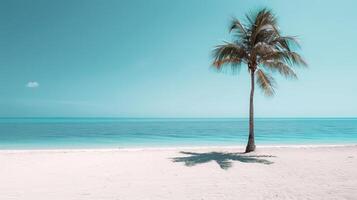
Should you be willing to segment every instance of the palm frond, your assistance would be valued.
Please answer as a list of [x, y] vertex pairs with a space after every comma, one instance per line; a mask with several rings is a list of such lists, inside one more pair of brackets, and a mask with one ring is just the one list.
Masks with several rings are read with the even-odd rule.
[[258, 42], [270, 38], [271, 34], [278, 34], [277, 21], [275, 16], [270, 10], [266, 9], [261, 9], [257, 14], [252, 16], [253, 17], [249, 17], [250, 20], [254, 20], [254, 24], [251, 24], [252, 28], [251, 27], [252, 32], [251, 39], [251, 44], [254, 45]]
[[286, 55], [286, 60], [291, 62], [291, 64], [298, 66], [308, 67], [306, 66], [308, 66], [306, 62], [298, 53], [289, 51], [290, 52], [284, 52]]
[[232, 20], [229, 28], [229, 32], [233, 32], [234, 38], [234, 43], [239, 44], [246, 47], [249, 45], [250, 33], [250, 32], [247, 26], [237, 19], [233, 18], [233, 20]]
[[232, 65], [232, 69], [240, 66], [240, 64], [246, 60], [246, 55], [247, 57], [245, 50], [240, 46], [236, 44], [232, 43], [225, 43], [225, 44], [217, 46], [213, 51], [213, 59], [214, 57], [213, 65], [216, 69], [221, 70], [222, 66], [229, 64]]
[[275, 93], [274, 89], [275, 85], [275, 81], [272, 76], [271, 76], [263, 71], [264, 70], [259, 69], [256, 71], [257, 77], [257, 83], [260, 88], [261, 88], [264, 94], [264, 95], [269, 96], [273, 96]]
[[233, 19], [230, 26], [229, 31], [230, 32], [234, 31], [235, 30], [246, 35], [247, 33], [247, 31], [245, 27], [238, 19], [234, 18]]
[[261, 57], [258, 59], [258, 63], [262, 63], [269, 60], [278, 60], [287, 63], [292, 66], [302, 66], [307, 67], [307, 63], [305, 61], [298, 53], [290, 51], [281, 51], [277, 50], [279, 51], [275, 51], [265, 54], [260, 54]]
[[271, 42], [272, 45], [276, 45], [280, 47], [280, 48], [284, 50], [291, 51], [292, 46], [293, 47], [297, 47], [300, 48], [300, 45], [296, 37], [290, 36], [280, 36], [276, 38]]
[[296, 79], [297, 79], [297, 76], [293, 69], [285, 63], [281, 61], [271, 60], [267, 60], [262, 63], [264, 67], [265, 67], [272, 71], [277, 71], [282, 75], [287, 78]]

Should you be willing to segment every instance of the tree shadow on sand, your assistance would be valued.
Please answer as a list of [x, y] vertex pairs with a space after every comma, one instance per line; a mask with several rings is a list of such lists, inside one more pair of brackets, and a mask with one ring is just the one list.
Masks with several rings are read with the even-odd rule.
[[190, 167], [199, 164], [208, 163], [206, 162], [214, 161], [219, 165], [221, 169], [225, 169], [225, 170], [231, 167], [232, 167], [232, 161], [237, 161], [245, 163], [258, 163], [267, 165], [272, 164], [274, 163], [264, 158], [271, 158], [276, 156], [268, 155], [249, 155], [242, 153], [234, 153], [216, 152], [202, 153], [188, 152], [182, 151], [179, 153], [184, 154], [189, 156], [182, 157], [178, 157], [172, 158], [173, 163], [174, 162], [183, 162], [186, 166]]

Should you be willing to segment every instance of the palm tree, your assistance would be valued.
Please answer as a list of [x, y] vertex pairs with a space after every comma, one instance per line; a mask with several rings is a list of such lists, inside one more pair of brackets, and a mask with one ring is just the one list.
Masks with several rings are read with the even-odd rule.
[[225, 67], [230, 66], [233, 71], [239, 70], [243, 64], [247, 66], [248, 72], [250, 75], [251, 86], [250, 97], [249, 122], [249, 137], [245, 152], [250, 152], [255, 150], [254, 131], [254, 109], [253, 102], [255, 85], [255, 81], [266, 96], [274, 96], [275, 80], [268, 72], [277, 72], [287, 78], [297, 79], [297, 76], [292, 68], [294, 66], [308, 66], [299, 54], [292, 50], [295, 47], [300, 47], [295, 37], [289, 36], [282, 36], [277, 25], [277, 20], [274, 14], [269, 9], [263, 9], [255, 13], [246, 15], [247, 22], [243, 23], [237, 19], [233, 19], [229, 31], [233, 33], [234, 39], [232, 42], [226, 42], [222, 45], [218, 45], [213, 51], [213, 65], [218, 71], [222, 71]]

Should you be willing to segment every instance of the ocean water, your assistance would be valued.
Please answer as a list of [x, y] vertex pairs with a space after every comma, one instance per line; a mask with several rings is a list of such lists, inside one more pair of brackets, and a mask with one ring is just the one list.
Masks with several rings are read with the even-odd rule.
[[[248, 119], [230, 119], [226, 118], [214, 119], [155, 119], [111, 118], [0, 118], [0, 149], [48, 149], [71, 148], [110, 148], [155, 147], [200, 146], [219, 146], [246, 145], [248, 134]], [[284, 119], [280, 118], [260, 118], [255, 120], [255, 127], [256, 141], [257, 145], [307, 145], [340, 144], [357, 144], [357, 118], [299, 118], [295, 119], [291, 118]]]

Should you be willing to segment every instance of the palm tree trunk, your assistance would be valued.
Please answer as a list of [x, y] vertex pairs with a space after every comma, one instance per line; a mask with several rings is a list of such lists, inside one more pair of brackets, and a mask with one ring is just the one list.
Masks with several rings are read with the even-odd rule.
[[249, 118], [249, 134], [248, 141], [245, 152], [247, 153], [255, 150], [254, 132], [254, 107], [253, 103], [254, 93], [255, 81], [255, 77], [254, 75], [255, 71], [253, 70], [251, 70], [251, 86], [250, 101]]

